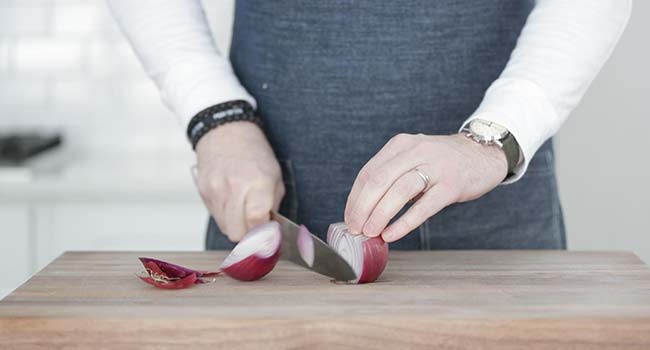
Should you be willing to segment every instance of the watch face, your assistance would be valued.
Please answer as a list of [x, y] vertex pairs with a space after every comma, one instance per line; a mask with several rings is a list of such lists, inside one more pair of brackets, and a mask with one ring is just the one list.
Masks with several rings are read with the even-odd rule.
[[481, 139], [485, 141], [493, 141], [500, 140], [504, 138], [508, 132], [507, 129], [500, 125], [492, 122], [480, 119], [475, 119], [470, 122], [469, 126], [469, 130], [475, 135]]

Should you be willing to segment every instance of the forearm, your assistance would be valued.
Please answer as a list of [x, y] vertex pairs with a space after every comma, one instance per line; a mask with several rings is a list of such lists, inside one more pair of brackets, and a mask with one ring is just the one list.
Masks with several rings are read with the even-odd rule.
[[158, 85], [164, 102], [178, 116], [182, 126], [186, 128], [191, 118], [204, 109], [213, 105], [232, 100], [245, 100], [255, 107], [255, 100], [241, 85], [233, 72], [229, 61], [219, 53], [213, 41], [200, 1], [196, 0], [170, 1], [152, 0], [107, 0], [116, 19], [135, 50], [148, 74]]
[[517, 139], [525, 161], [516, 169], [516, 173], [508, 182], [515, 181], [523, 175], [530, 160], [539, 147], [549, 138], [555, 134], [579, 101], [613, 50], [625, 27], [631, 11], [631, 0], [571, 0], [539, 0], [528, 19], [510, 59], [500, 77], [491, 85], [479, 107], [466, 123], [475, 118], [491, 120], [506, 127]]

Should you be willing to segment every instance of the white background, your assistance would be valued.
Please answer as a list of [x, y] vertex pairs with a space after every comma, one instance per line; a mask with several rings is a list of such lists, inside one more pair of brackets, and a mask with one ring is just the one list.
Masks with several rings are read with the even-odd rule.
[[650, 112], [649, 107], [650, 97], [650, 1], [638, 0], [633, 3], [633, 12], [627, 28], [611, 58], [594, 82], [577, 109], [571, 115], [556, 138], [559, 186], [568, 232], [569, 249], [591, 249], [632, 250], [650, 264]]
[[[193, 155], [173, 117], [162, 107], [155, 86], [147, 79], [101, 0], [0, 0], [0, 132], [34, 128], [62, 130], [66, 137], [66, 144], [51, 172], [35, 175], [30, 179], [8, 180], [8, 172], [0, 169], [0, 265], [15, 267], [0, 288], [0, 297], [61, 252], [68, 249], [201, 249], [206, 213], [195, 193], [188, 169], [193, 162]], [[645, 107], [650, 95], [650, 50], [647, 35], [650, 31], [650, 1], [636, 1], [629, 26], [613, 56], [556, 139], [560, 188], [566, 219], [570, 249], [631, 250], [650, 262], [650, 125], [650, 115]], [[232, 1], [204, 1], [218, 46], [227, 51], [232, 17]]]

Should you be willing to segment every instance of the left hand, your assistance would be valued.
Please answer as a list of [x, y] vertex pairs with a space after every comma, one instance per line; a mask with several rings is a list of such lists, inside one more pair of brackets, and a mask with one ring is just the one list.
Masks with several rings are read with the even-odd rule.
[[[507, 172], [507, 162], [503, 150], [495, 145], [488, 146], [480, 144], [462, 134], [443, 136], [400, 134], [392, 138], [360, 171], [349, 194], [344, 216], [350, 232], [373, 237], [380, 235], [387, 242], [396, 241], [418, 227], [426, 220], [450, 204], [467, 201], [478, 198], [491, 190], [503, 181]], [[424, 190], [424, 180], [412, 169], [416, 168], [430, 178], [428, 188], [403, 215], [387, 227], [390, 220], [410, 201]]]

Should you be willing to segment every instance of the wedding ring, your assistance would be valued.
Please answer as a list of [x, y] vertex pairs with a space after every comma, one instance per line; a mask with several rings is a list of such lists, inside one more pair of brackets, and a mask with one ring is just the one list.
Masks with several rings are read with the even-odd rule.
[[414, 168], [413, 170], [422, 180], [424, 184], [424, 187], [422, 191], [423, 192], [427, 191], [429, 188], [430, 180], [429, 176], [417, 168]]

